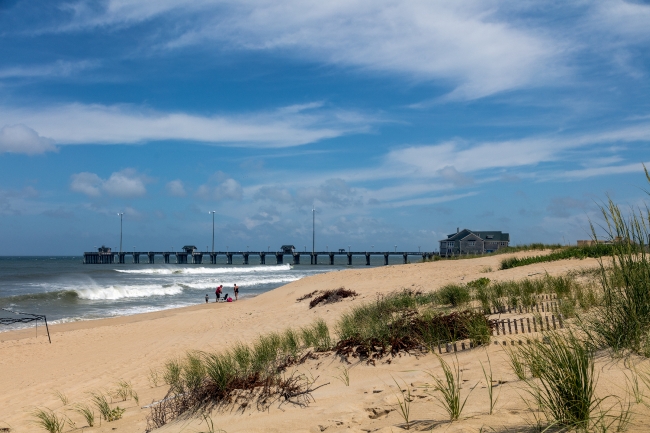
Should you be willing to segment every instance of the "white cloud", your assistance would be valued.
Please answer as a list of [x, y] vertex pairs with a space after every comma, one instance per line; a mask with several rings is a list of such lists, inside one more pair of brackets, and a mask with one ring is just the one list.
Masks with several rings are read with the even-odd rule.
[[126, 169], [119, 172], [114, 172], [107, 180], [103, 182], [103, 188], [109, 195], [121, 197], [138, 197], [146, 194], [146, 189], [144, 185], [146, 178], [136, 173], [135, 170], [130, 169]]
[[228, 200], [241, 200], [243, 196], [243, 189], [239, 183], [224, 173], [219, 171], [212, 176], [207, 183], [202, 185], [197, 189], [196, 196], [205, 200], [215, 201]]
[[129, 144], [165, 140], [179, 140], [240, 146], [265, 147], [285, 147], [301, 145], [352, 133], [367, 131], [374, 119], [357, 113], [325, 109], [320, 103], [300, 106], [283, 107], [274, 111], [208, 116], [202, 116], [179, 112], [171, 113], [155, 111], [142, 107], [127, 105], [88, 105], [78, 104], [28, 109], [0, 107], [0, 117], [7, 121], [29, 124], [60, 144]]
[[266, 50], [332, 64], [382, 72], [398, 73], [419, 80], [438, 80], [455, 88], [451, 97], [463, 99], [479, 98], [499, 92], [543, 83], [567, 73], [562, 65], [563, 43], [560, 38], [552, 39], [553, 32], [531, 31], [530, 20], [525, 20], [518, 26], [511, 16], [527, 6], [480, 0], [460, 0], [452, 2], [381, 0], [334, 0], [326, 2], [314, 0], [259, 0], [251, 1], [218, 0], [187, 3], [180, 0], [134, 1], [112, 0], [102, 9], [90, 8], [81, 2], [76, 3], [74, 20], [59, 30], [74, 30], [96, 26], [129, 26], [153, 19], [174, 20], [168, 32], [157, 32], [156, 37], [162, 47], [173, 48], [216, 42], [215, 46], [251, 50]]
[[34, 155], [56, 150], [53, 140], [41, 136], [34, 130], [22, 124], [17, 124], [13, 125], [6, 125], [0, 129], [0, 153], [4, 152], [11, 153], [18, 153], [30, 155]]
[[71, 182], [70, 187], [72, 191], [82, 193], [92, 197], [97, 197], [101, 195], [101, 188], [103, 181], [97, 174], [88, 172], [84, 172], [80, 173], [74, 174], [71, 177]]
[[139, 197], [146, 194], [146, 190], [145, 183], [151, 182], [149, 178], [136, 172], [134, 169], [125, 169], [121, 171], [112, 173], [108, 179], [102, 179], [96, 173], [84, 172], [72, 175], [70, 187], [72, 191], [82, 193], [92, 197], [98, 197], [105, 193], [112, 196], [127, 198]]
[[168, 194], [172, 196], [179, 197], [183, 197], [187, 195], [184, 185], [182, 181], [177, 179], [169, 182], [166, 185], [166, 189]]

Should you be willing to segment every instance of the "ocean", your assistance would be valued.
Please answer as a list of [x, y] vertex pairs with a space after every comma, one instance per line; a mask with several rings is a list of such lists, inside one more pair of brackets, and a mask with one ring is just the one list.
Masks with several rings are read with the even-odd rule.
[[[223, 284], [225, 293], [233, 295], [232, 288], [235, 283], [240, 287], [240, 298], [255, 296], [307, 276], [349, 268], [344, 262], [345, 257], [338, 257], [335, 266], [325, 264], [311, 265], [268, 264], [264, 265], [218, 264], [214, 265], [138, 264], [88, 265], [82, 264], [82, 257], [0, 257], [0, 308], [16, 311], [46, 315], [49, 323], [60, 323], [136, 314], [205, 303], [205, 294], [209, 295], [211, 303], [215, 300], [214, 292], [217, 285]], [[354, 257], [352, 267], [365, 267], [363, 257]], [[0, 327], [0, 332], [19, 328], [20, 324]], [[0, 310], [0, 317], [12, 317], [11, 313]], [[251, 256], [251, 263], [255, 261], [255, 256]]]

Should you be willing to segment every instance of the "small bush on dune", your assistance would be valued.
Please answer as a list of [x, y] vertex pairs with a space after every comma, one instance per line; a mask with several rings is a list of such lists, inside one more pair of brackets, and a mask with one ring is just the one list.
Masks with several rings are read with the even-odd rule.
[[471, 299], [470, 290], [465, 286], [454, 284], [444, 286], [437, 291], [437, 301], [441, 304], [446, 305], [450, 305], [454, 307], [467, 304]]

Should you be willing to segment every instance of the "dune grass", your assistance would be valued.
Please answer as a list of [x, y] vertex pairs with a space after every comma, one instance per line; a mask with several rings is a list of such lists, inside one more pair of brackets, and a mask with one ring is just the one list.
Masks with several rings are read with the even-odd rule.
[[[650, 358], [650, 257], [648, 250], [650, 210], [630, 210], [627, 215], [615, 204], [610, 200], [601, 209], [605, 221], [604, 226], [608, 236], [620, 240], [612, 245], [612, 260], [605, 262], [601, 260], [599, 280], [602, 291], [601, 308], [597, 308], [590, 314], [582, 318], [583, 329], [589, 336], [592, 342], [599, 347], [609, 347], [616, 351], [630, 351]], [[646, 170], [646, 177], [650, 183], [650, 176]]]
[[595, 419], [594, 415], [600, 407], [603, 399], [596, 396], [596, 390], [597, 377], [594, 372], [594, 355], [587, 345], [571, 334], [567, 335], [562, 335], [555, 333], [548, 333], [545, 337], [544, 342], [536, 341], [529, 345], [518, 347], [517, 355], [532, 373], [534, 378], [525, 378], [530, 393], [540, 410], [546, 417], [549, 424], [559, 425], [576, 429], [586, 430], [592, 427]]
[[340, 318], [336, 326], [336, 333], [339, 340], [336, 347], [339, 354], [347, 354], [354, 345], [361, 348], [355, 352], [367, 357], [372, 353], [396, 353], [402, 350], [436, 347], [438, 344], [468, 338], [476, 344], [487, 344], [491, 336], [490, 324], [484, 315], [470, 310], [445, 314], [445, 309], [438, 304], [440, 298], [437, 293], [419, 293], [408, 291], [403, 291], [380, 297], [374, 302], [354, 307]]
[[475, 387], [471, 388], [468, 394], [461, 401], [461, 395], [462, 375], [460, 367], [457, 361], [452, 364], [453, 368], [439, 356], [438, 358], [443, 371], [443, 379], [439, 378], [430, 372], [428, 374], [431, 378], [434, 384], [434, 397], [448, 414], [450, 421], [454, 421], [458, 420], [464, 408], [469, 396]]
[[91, 400], [100, 413], [101, 418], [108, 422], [116, 421], [116, 420], [120, 419], [125, 411], [125, 409], [119, 407], [111, 408], [105, 394], [101, 392], [91, 393]]
[[285, 399], [298, 398], [297, 403], [309, 398], [309, 388], [313, 382], [301, 377], [294, 376], [282, 377], [282, 373], [291, 365], [300, 361], [299, 357], [311, 351], [325, 351], [330, 349], [332, 344], [328, 325], [320, 318], [310, 325], [298, 330], [288, 329], [281, 333], [271, 333], [259, 336], [251, 345], [237, 344], [227, 351], [219, 353], [197, 352], [189, 352], [183, 358], [171, 359], [165, 363], [162, 374], [166, 382], [170, 387], [166, 398], [153, 407], [148, 419], [148, 430], [160, 427], [175, 418], [185, 413], [229, 402], [238, 393], [243, 391], [251, 393], [246, 405], [255, 400], [266, 404], [274, 398], [280, 397]]
[[37, 408], [31, 413], [34, 418], [33, 423], [46, 431], [50, 433], [62, 433], [66, 422], [65, 417], [58, 415], [50, 409], [44, 408]]
[[558, 249], [547, 255], [533, 256], [520, 258], [514, 257], [505, 258], [501, 261], [500, 270], [510, 269], [515, 267], [524, 266], [536, 263], [541, 263], [561, 260], [572, 259], [598, 258], [612, 255], [614, 249], [612, 244], [597, 244], [588, 246], [571, 246]]
[[84, 419], [89, 427], [93, 427], [95, 423], [95, 414], [92, 408], [88, 405], [79, 403], [74, 406], [73, 409], [76, 413], [80, 414]]

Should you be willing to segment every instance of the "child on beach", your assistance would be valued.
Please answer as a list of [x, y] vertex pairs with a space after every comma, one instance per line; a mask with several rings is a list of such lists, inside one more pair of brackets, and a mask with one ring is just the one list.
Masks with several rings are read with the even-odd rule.
[[235, 300], [238, 300], [239, 286], [238, 288], [237, 284], [234, 284], [234, 290]]
[[205, 296], [205, 302], [208, 303], [209, 299], [209, 297], [207, 293]]

